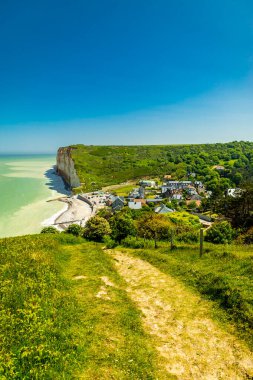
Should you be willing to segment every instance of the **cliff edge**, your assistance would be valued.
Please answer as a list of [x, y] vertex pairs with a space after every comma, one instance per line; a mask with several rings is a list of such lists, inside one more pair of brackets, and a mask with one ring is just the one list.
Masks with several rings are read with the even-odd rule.
[[74, 162], [71, 155], [71, 151], [76, 148], [70, 147], [60, 147], [57, 152], [57, 173], [64, 178], [64, 179], [71, 187], [72, 188], [81, 186], [80, 180], [77, 174], [75, 167]]

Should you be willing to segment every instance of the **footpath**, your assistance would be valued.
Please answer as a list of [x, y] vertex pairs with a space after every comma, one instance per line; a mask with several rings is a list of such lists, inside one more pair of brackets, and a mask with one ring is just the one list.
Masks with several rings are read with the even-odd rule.
[[167, 373], [176, 379], [185, 380], [213, 380], [222, 379], [226, 380], [253, 379], [253, 355], [247, 347], [235, 337], [222, 329], [210, 316], [210, 303], [202, 299], [182, 284], [175, 278], [161, 272], [150, 264], [140, 259], [119, 251], [110, 250], [109, 253], [114, 259], [117, 270], [127, 283], [127, 294], [142, 312], [142, 322], [145, 330], [153, 338], [153, 344], [159, 355], [159, 365], [166, 369]]

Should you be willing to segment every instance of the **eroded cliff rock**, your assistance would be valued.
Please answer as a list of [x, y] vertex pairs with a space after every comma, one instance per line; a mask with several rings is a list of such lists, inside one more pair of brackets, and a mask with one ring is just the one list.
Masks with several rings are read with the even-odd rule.
[[75, 148], [69, 147], [62, 147], [58, 149], [57, 156], [57, 170], [58, 174], [62, 176], [67, 183], [71, 186], [71, 188], [75, 187], [79, 187], [81, 184], [75, 168], [74, 162], [71, 156], [71, 151]]

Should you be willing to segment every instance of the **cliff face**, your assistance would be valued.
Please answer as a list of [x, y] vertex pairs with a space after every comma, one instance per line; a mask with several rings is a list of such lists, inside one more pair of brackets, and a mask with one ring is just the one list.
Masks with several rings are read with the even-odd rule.
[[59, 148], [57, 154], [57, 173], [62, 176], [65, 180], [72, 188], [75, 187], [79, 187], [81, 184], [79, 178], [75, 169], [74, 162], [71, 156], [71, 150], [74, 148], [69, 147], [65, 147], [63, 148]]

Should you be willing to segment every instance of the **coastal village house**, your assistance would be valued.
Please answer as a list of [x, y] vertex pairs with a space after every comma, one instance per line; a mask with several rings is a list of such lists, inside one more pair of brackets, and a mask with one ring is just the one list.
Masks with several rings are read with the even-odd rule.
[[112, 210], [115, 211], [120, 211], [124, 206], [125, 201], [124, 197], [117, 196], [111, 195], [110, 196], [107, 201], [107, 205], [112, 207]]
[[154, 187], [156, 186], [156, 182], [151, 180], [142, 180], [138, 183], [142, 186], [145, 187]]
[[131, 191], [128, 198], [131, 199], [131, 198], [136, 199], [134, 198], [143, 199], [145, 198], [145, 188], [142, 186], [138, 187], [140, 188], [136, 188]]
[[120, 211], [124, 206], [124, 197], [117, 197], [114, 201], [111, 206], [113, 211], [115, 212], [116, 211]]
[[158, 214], [164, 214], [173, 212], [175, 211], [169, 208], [163, 204], [162, 204], [158, 206], [153, 210]]
[[161, 187], [161, 192], [164, 193], [168, 190], [184, 190], [188, 187], [192, 185], [192, 182], [190, 181], [166, 181]]
[[142, 208], [142, 202], [138, 201], [131, 201], [129, 202], [128, 203], [128, 207], [131, 209], [133, 209], [137, 210]]

